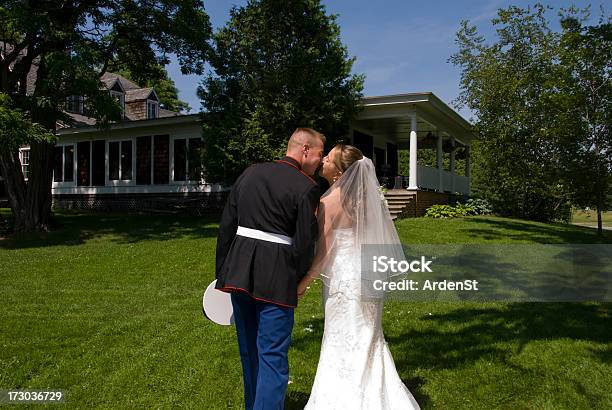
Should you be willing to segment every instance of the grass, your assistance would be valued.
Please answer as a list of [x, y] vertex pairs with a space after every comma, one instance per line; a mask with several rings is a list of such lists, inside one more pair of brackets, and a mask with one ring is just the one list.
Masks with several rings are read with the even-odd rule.
[[[216, 219], [114, 214], [81, 214], [64, 212], [57, 215], [57, 230], [48, 234], [22, 235], [0, 240], [0, 346], [0, 389], [46, 388], [66, 389], [68, 408], [176, 408], [237, 409], [242, 407], [242, 380], [234, 329], [216, 326], [203, 319], [200, 310], [202, 291], [214, 277], [214, 253], [217, 229]], [[423, 408], [562, 408], [575, 409], [612, 408], [612, 323], [609, 303], [476, 303], [392, 302], [385, 306], [383, 327], [399, 373]], [[399, 233], [405, 243], [612, 243], [612, 231], [599, 238], [591, 228], [560, 224], [545, 224], [504, 218], [475, 217], [451, 220], [408, 219], [398, 222]], [[315, 284], [297, 310], [290, 357], [291, 379], [286, 404], [289, 409], [301, 409], [307, 400], [317, 366], [323, 322], [319, 284]]]
[[[575, 209], [572, 215], [572, 223], [586, 223], [594, 225], [592, 226], [597, 226], [597, 211], [592, 209], [587, 210], [581, 209]], [[602, 225], [605, 227], [612, 226], [612, 211], [602, 211]]]

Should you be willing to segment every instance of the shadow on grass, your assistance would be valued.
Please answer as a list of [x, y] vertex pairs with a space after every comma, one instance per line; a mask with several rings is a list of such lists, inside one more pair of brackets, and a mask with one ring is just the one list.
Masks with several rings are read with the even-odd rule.
[[[397, 356], [396, 361], [397, 368], [452, 369], [471, 364], [482, 359], [505, 362], [508, 357], [520, 353], [529, 342], [540, 340], [563, 339], [579, 340], [606, 343], [612, 340], [612, 328], [610, 324], [610, 304], [558, 303], [512, 303], [497, 307], [491, 307], [456, 309], [451, 312], [422, 317], [421, 321], [434, 323], [428, 330], [418, 331], [407, 329], [404, 333], [386, 338], [388, 342], [396, 351], [411, 353]], [[595, 356], [603, 362], [609, 359], [609, 352]], [[449, 326], [458, 330], [438, 330], [448, 329]]]
[[284, 410], [303, 410], [307, 403], [309, 398], [309, 394], [299, 391], [289, 391], [285, 399], [285, 405]]
[[217, 224], [220, 217], [214, 216], [206, 216], [202, 217], [183, 215], [158, 215], [131, 213], [97, 213], [62, 211], [54, 214], [50, 232], [44, 233], [17, 233], [0, 240], [0, 248], [9, 249], [15, 249], [63, 245], [79, 245], [91, 240], [103, 237], [110, 242], [121, 243], [132, 243], [151, 240], [160, 241], [182, 238], [216, 238], [218, 231]]
[[468, 236], [494, 241], [506, 241], [510, 240], [529, 241], [537, 243], [612, 243], [612, 231], [604, 231], [603, 236], [598, 236], [596, 231], [586, 227], [582, 227], [569, 224], [555, 223], [547, 224], [528, 221], [523, 222], [515, 219], [470, 217], [468, 222], [482, 225], [482, 229], [469, 229]]

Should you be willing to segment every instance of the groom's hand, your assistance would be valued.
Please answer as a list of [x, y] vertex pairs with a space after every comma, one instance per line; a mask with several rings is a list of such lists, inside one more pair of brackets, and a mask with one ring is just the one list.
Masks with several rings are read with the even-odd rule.
[[308, 287], [308, 282], [304, 280], [302, 280], [298, 285], [297, 292], [298, 300], [301, 300], [304, 296]]

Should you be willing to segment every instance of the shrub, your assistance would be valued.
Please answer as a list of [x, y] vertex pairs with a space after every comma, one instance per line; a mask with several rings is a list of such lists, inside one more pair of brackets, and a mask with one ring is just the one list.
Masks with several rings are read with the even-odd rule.
[[465, 203], [470, 206], [474, 211], [473, 215], [486, 215], [492, 213], [492, 207], [490, 203], [486, 199], [482, 199], [472, 198]]
[[492, 211], [488, 201], [481, 199], [471, 199], [464, 203], [458, 202], [455, 206], [449, 205], [437, 204], [432, 206], [427, 209], [425, 216], [435, 218], [451, 218], [463, 216], [490, 214]]
[[425, 216], [435, 218], [453, 218], [459, 216], [458, 212], [455, 207], [449, 205], [437, 204], [429, 207], [426, 211]]

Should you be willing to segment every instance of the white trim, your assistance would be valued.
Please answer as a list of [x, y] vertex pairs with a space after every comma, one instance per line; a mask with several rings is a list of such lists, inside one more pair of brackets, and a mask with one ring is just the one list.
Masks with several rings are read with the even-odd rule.
[[[121, 186], [136, 185], [135, 170], [135, 159], [136, 155], [135, 150], [135, 137], [129, 138], [118, 138], [106, 139], [105, 150], [105, 186]], [[122, 169], [122, 143], [127, 141], [131, 142], [132, 152], [131, 160], [132, 166], [132, 172], [131, 179], [127, 180], [121, 179], [123, 178]], [[111, 142], [115, 142], [119, 143], [119, 180], [110, 180], [110, 158], [109, 156], [110, 152], [109, 145]]]
[[[19, 157], [21, 170], [24, 177], [24, 181], [28, 181], [30, 179], [29, 178], [25, 176], [24, 167], [25, 166], [29, 167], [28, 168], [28, 174], [29, 176], [30, 158], [30, 147], [26, 147], [22, 148], [19, 148]], [[28, 151], [28, 160], [27, 164], [23, 164], [23, 153], [24, 151]]]
[[[62, 148], [62, 167], [61, 165], [62, 173], [62, 180], [58, 182], [54, 181], [55, 177], [53, 174], [52, 188], [65, 187], [71, 187], [76, 186], [76, 173], [77, 169], [76, 165], [77, 161], [77, 156], [76, 152], [77, 148], [77, 143], [59, 143], [55, 145]], [[73, 147], [73, 160], [72, 177], [72, 181], [65, 181], [65, 165], [66, 147], [71, 146]]]
[[413, 111], [410, 116], [411, 120], [410, 144], [409, 153], [409, 186], [406, 188], [409, 190], [418, 190], [418, 159], [417, 154], [418, 150], [417, 125], [417, 115], [416, 111]]
[[123, 91], [125, 94], [125, 90], [121, 83], [121, 80], [120, 82], [119, 77], [116, 77], [114, 80], [114, 82], [108, 88], [110, 91], [117, 83], [119, 86]]
[[[120, 92], [109, 89], [109, 90], [111, 97], [119, 96], [119, 104], [121, 108], [122, 112], [122, 118], [126, 117], [125, 116], [125, 92]], [[117, 81], [119, 84], [122, 89], [120, 82]]]
[[[147, 115], [147, 119], [154, 119], [159, 118], [159, 105], [158, 101], [155, 101], [147, 99], [146, 102]], [[153, 108], [154, 114], [154, 116], [150, 116], [149, 105], [151, 105], [154, 109]]]
[[[193, 180], [189, 179], [189, 143], [190, 139], [198, 139], [203, 142], [203, 136], [171, 135], [170, 138], [170, 185], [191, 185], [199, 183], [204, 183], [204, 179], [200, 177], [200, 180]], [[174, 171], [175, 167], [174, 160], [174, 144], [177, 139], [186, 139], [186, 181], [174, 181]]]
[[94, 187], [86, 186], [64, 187], [58, 187], [53, 189], [53, 195], [64, 194], [133, 194], [156, 193], [185, 193], [208, 192], [221, 192], [227, 190], [219, 184], [195, 184], [193, 185], [150, 185], [118, 186], [98, 186]]

